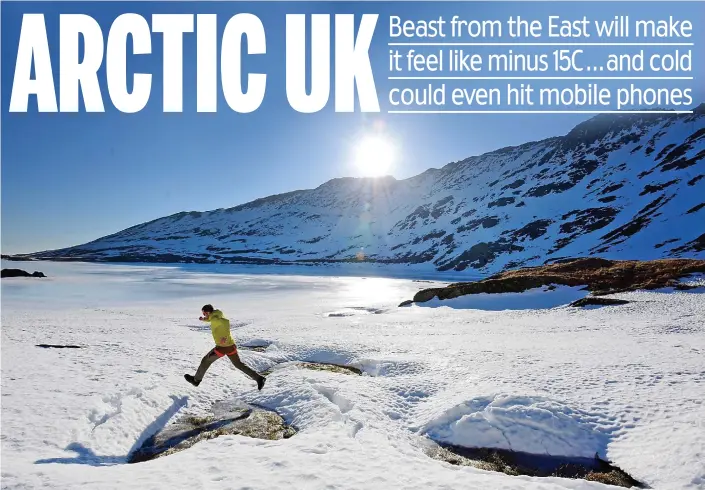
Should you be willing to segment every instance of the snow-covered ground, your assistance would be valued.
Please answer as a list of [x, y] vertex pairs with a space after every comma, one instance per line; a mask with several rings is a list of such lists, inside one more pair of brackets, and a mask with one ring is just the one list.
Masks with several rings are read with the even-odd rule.
[[[531, 309], [513, 296], [503, 311], [497, 300], [462, 305], [395, 307], [431, 283], [399, 279], [283, 275], [227, 274], [172, 267], [36, 263], [10, 263], [5, 266], [46, 272], [48, 279], [2, 279], [2, 488], [274, 488], [575, 489], [609, 488], [599, 483], [557, 478], [518, 477], [452, 465], [429, 458], [424, 452], [426, 438], [462, 445], [499, 447], [550, 454], [592, 456], [596, 452], [655, 489], [705, 488], [705, 287], [686, 292], [641, 292], [617, 295], [633, 302], [622, 306], [583, 309], [560, 306], [539, 296], [575, 298], [575, 290], [531, 291], [543, 309]], [[300, 431], [293, 438], [274, 442], [231, 435], [197, 443], [190, 449], [145, 463], [125, 465], [126, 455], [157, 429], [182, 414], [207, 413], [215, 402], [238, 399], [275, 409]], [[277, 366], [260, 393], [253, 382], [222, 360], [215, 363], [198, 389], [186, 384], [182, 375], [194, 371], [202, 355], [211, 347], [210, 332], [198, 320], [201, 305], [208, 302], [222, 309], [233, 325], [233, 335], [239, 343], [272, 342], [264, 353], [241, 350], [242, 360], [261, 371]], [[363, 377], [309, 370], [285, 363], [298, 360], [346, 363], [362, 368]], [[39, 343], [83, 345], [83, 349], [41, 349]]]

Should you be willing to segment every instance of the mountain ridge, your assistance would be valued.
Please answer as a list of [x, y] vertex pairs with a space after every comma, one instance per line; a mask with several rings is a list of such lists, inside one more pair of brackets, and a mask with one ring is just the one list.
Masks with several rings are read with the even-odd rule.
[[185, 211], [142, 223], [81, 245], [26, 255], [38, 259], [61, 260], [270, 264], [311, 264], [361, 261], [402, 265], [437, 271], [474, 269], [485, 274], [572, 256], [598, 255], [607, 258], [649, 259], [703, 254], [705, 211], [705, 104], [699, 105], [692, 114], [602, 114], [580, 123], [564, 135], [502, 148], [444, 165], [405, 179], [338, 177], [313, 188], [286, 192], [211, 211]]

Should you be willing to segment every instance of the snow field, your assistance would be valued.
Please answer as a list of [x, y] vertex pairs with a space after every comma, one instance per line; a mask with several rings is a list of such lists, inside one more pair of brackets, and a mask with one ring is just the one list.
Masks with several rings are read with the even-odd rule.
[[[2, 488], [127, 488], [138, 487], [321, 488], [608, 488], [595, 482], [554, 478], [515, 477], [434, 461], [423, 453], [429, 439], [463, 445], [498, 447], [561, 455], [593, 456], [596, 451], [653, 488], [705, 488], [703, 460], [705, 407], [705, 303], [699, 292], [643, 292], [615, 295], [633, 302], [618, 307], [522, 309], [396, 308], [396, 304], [429, 284], [383, 279], [214, 275], [159, 268], [155, 271], [98, 265], [52, 264], [51, 282], [2, 282]], [[123, 464], [128, 453], [152, 433], [179, 416], [206, 414], [218, 403], [236, 399], [275, 410], [300, 431], [293, 438], [274, 442], [230, 435], [202, 442], [180, 453], [134, 465]], [[212, 346], [209, 332], [197, 320], [200, 306], [207, 301], [222, 309], [233, 324], [233, 336], [240, 345], [270, 344], [264, 353], [240, 349], [241, 359], [259, 371], [274, 368], [262, 392], [223, 359], [214, 364], [197, 390], [183, 381], [183, 373], [194, 372], [201, 358]], [[360, 367], [362, 376], [297, 368], [295, 361], [329, 362]], [[83, 349], [38, 349], [36, 343], [84, 345]], [[81, 301], [71, 302], [77, 283], [86, 294]], [[353, 312], [345, 317], [327, 314], [340, 311]]]

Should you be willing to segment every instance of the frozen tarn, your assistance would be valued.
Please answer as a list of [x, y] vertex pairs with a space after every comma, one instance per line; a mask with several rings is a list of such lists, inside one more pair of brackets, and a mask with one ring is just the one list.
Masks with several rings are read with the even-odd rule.
[[[544, 444], [558, 452], [603, 450], [605, 456], [638, 480], [658, 489], [705, 489], [703, 461], [705, 406], [705, 304], [702, 294], [690, 292], [643, 292], [614, 295], [632, 302], [622, 306], [588, 310], [568, 307], [498, 311], [444, 308], [396, 308], [397, 304], [427, 284], [350, 278], [232, 276], [215, 285], [210, 274], [178, 273], [189, 284], [175, 286], [160, 268], [133, 269], [104, 265], [53, 264], [50, 282], [24, 283], [20, 294], [15, 283], [2, 283], [2, 488], [218, 488], [233, 486], [263, 489], [292, 488], [365, 488], [600, 489], [602, 484], [580, 480], [520, 477], [450, 465], [428, 457], [424, 450], [431, 434], [466, 444], [480, 435], [489, 444], [500, 426], [513, 446], [530, 449]], [[187, 450], [146, 463], [124, 465], [128, 453], [158, 429], [185, 414], [207, 414], [215, 404], [235, 400], [275, 410], [300, 431], [288, 440], [268, 441], [229, 435], [198, 443]], [[183, 373], [193, 372], [201, 358], [212, 346], [209, 331], [193, 329], [205, 299], [222, 310], [237, 326], [232, 333], [239, 344], [269, 344], [264, 352], [241, 350], [242, 360], [261, 371], [280, 364], [260, 393], [251, 380], [222, 360], [214, 364], [197, 390], [183, 381]], [[294, 361], [335, 362], [359, 367], [364, 374], [357, 376], [299, 368]], [[380, 309], [385, 313], [332, 317], [324, 315], [353, 306]], [[36, 344], [82, 345], [82, 349], [41, 349]], [[163, 278], [149, 283], [152, 273]]]

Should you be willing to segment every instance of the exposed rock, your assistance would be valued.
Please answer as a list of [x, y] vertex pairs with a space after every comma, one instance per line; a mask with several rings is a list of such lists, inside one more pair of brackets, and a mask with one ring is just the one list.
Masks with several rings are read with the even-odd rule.
[[306, 362], [301, 362], [297, 365], [303, 368], [308, 369], [331, 372], [341, 374], [352, 374], [361, 375], [362, 371], [358, 368], [350, 366], [330, 363]]
[[569, 221], [565, 221], [560, 227], [559, 231], [563, 236], [558, 239], [550, 253], [554, 253], [572, 242], [580, 236], [603, 228], [610, 224], [615, 218], [619, 211], [610, 207], [601, 207], [573, 211], [562, 216], [563, 220], [572, 219]]
[[38, 344], [35, 346], [42, 348], [75, 348], [73, 349], [83, 348], [83, 346], [75, 345], [68, 345], [48, 344]]
[[705, 233], [695, 239], [679, 247], [673, 249], [672, 252], [679, 254], [689, 252], [698, 252], [705, 251]]
[[259, 352], [265, 352], [269, 345], [237, 345], [238, 349]]
[[568, 182], [556, 182], [535, 187], [529, 190], [523, 197], [542, 197], [552, 193], [561, 193], [567, 190], [572, 188], [575, 184]]
[[669, 244], [674, 243], [680, 241], [680, 239], [678, 238], [673, 238], [664, 241], [660, 243], [655, 245], [655, 248], [661, 248]]
[[422, 237], [421, 241], [427, 241], [433, 239], [440, 238], [446, 235], [446, 232], [442, 230], [438, 230], [430, 233]]
[[600, 229], [608, 225], [617, 215], [618, 211], [609, 207], [603, 207], [599, 208], [591, 208], [573, 211], [562, 216], [563, 221], [572, 218], [572, 221], [567, 221], [561, 225], [560, 230], [561, 234], [572, 234], [573, 237]]
[[198, 442], [218, 437], [224, 435], [239, 435], [261, 439], [276, 440], [288, 438], [297, 433], [294, 429], [286, 424], [282, 418], [274, 412], [235, 401], [230, 404], [214, 405], [214, 414], [203, 416], [185, 416], [149, 438], [136, 450], [128, 456], [128, 463], [138, 463], [169, 455], [191, 447]]
[[491, 217], [480, 218], [472, 220], [457, 229], [457, 233], [462, 233], [468, 231], [475, 231], [481, 226], [484, 228], [491, 228], [497, 225], [500, 221], [497, 216], [489, 216]]
[[546, 234], [548, 227], [552, 224], [552, 220], [543, 219], [541, 220], [536, 220], [529, 223], [520, 229], [511, 232], [510, 237], [514, 240], [521, 240], [528, 238], [532, 240], [540, 237]]
[[601, 459], [596, 453], [595, 458], [557, 456], [524, 453], [501, 449], [487, 448], [472, 448], [448, 444], [438, 445], [433, 444], [426, 452], [431, 458], [460, 466], [469, 466], [488, 471], [495, 471], [514, 476], [525, 475], [536, 477], [558, 477], [574, 479], [578, 478], [628, 488], [644, 488], [644, 485], [619, 468]]
[[656, 161], [660, 160], [665, 156], [667, 155], [669, 151], [670, 151], [678, 145], [672, 144], [668, 144], [659, 152], [655, 159]]
[[399, 304], [399, 307], [404, 307], [409, 306], [413, 304], [413, 301], [411, 300], [406, 300]]
[[513, 197], [507, 197], [505, 198], [501, 198], [489, 203], [487, 208], [498, 207], [503, 207], [514, 203], [516, 199]]
[[701, 129], [686, 139], [684, 143], [673, 148], [663, 159], [656, 168], [660, 167], [662, 172], [678, 169], [684, 169], [694, 165], [705, 158], [705, 150], [700, 151], [695, 155], [689, 158], [685, 155], [694, 148], [695, 143], [705, 136], [705, 129]]
[[509, 251], [522, 251], [523, 247], [515, 245], [504, 240], [490, 243], [481, 242], [475, 245], [458, 256], [454, 259], [443, 264], [439, 269], [441, 271], [453, 268], [458, 271], [464, 270], [469, 266], [476, 268], [481, 268], [493, 260], [499, 254]]
[[568, 305], [574, 307], [597, 306], [621, 305], [630, 303], [629, 301], [613, 298], [601, 297], [589, 296], [578, 300], [573, 302]]
[[520, 187], [525, 183], [525, 179], [519, 179], [515, 181], [502, 187], [502, 190], [512, 189], [516, 189]]
[[668, 196], [662, 195], [644, 207], [635, 215], [631, 221], [613, 230], [601, 237], [604, 241], [604, 244], [615, 245], [623, 242], [630, 237], [646, 227], [651, 221], [658, 210], [667, 204], [670, 200], [674, 198], [676, 194], [672, 194]]
[[696, 212], [704, 208], [705, 208], [705, 202], [704, 202], [695, 206], [689, 210], [688, 210], [686, 214], [691, 214]]
[[5, 278], [22, 277], [26, 277], [45, 278], [46, 276], [44, 273], [36, 271], [31, 274], [23, 270], [19, 269], [3, 269], [0, 272], [0, 277]]
[[698, 182], [704, 178], [705, 178], [705, 174], [702, 174], [695, 177], [688, 181], [688, 185], [691, 186], [693, 186]]
[[665, 183], [656, 185], [646, 185], [642, 191], [639, 195], [642, 196], [660, 191], [670, 186], [679, 182], [679, 178]]
[[[295, 364], [298, 368], [309, 369], [319, 371], [326, 371], [338, 374], [349, 374], [361, 375], [362, 371], [358, 368], [351, 366], [332, 363], [315, 362], [305, 361], [295, 362]], [[267, 376], [273, 372], [273, 368], [261, 373], [262, 375]]]
[[620, 183], [607, 186], [599, 194], [604, 195], [609, 194], [615, 192], [623, 187], [624, 183], [620, 181]]

